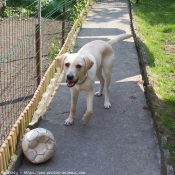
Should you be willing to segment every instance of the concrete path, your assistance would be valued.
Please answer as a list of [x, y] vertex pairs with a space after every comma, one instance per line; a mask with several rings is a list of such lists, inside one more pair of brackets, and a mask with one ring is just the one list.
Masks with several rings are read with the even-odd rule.
[[[81, 92], [77, 107], [77, 113], [74, 125], [68, 127], [64, 126], [64, 120], [68, 117], [68, 113], [70, 106], [70, 95], [69, 88], [64, 84], [65, 80], [61, 84], [39, 126], [50, 130], [55, 136], [57, 143], [55, 152], [52, 158], [48, 161], [42, 164], [35, 165], [25, 159], [18, 170], [22, 174], [33, 173], [35, 174], [43, 172], [43, 174], [72, 174], [101, 175], [161, 175], [161, 160], [159, 147], [154, 129], [150, 111], [148, 110], [146, 101], [143, 90], [142, 79], [140, 72], [138, 60], [133, 38], [131, 38], [113, 46], [115, 54], [115, 64], [113, 70], [110, 88], [110, 96], [112, 105], [111, 109], [107, 110], [103, 108], [104, 96], [100, 98], [94, 97], [94, 112], [88, 125], [83, 126], [81, 120], [86, 108], [85, 94]], [[104, 3], [97, 2], [92, 8], [83, 24], [76, 43], [77, 47], [75, 51], [79, 50], [82, 46], [90, 41], [97, 39], [108, 40], [119, 34], [126, 33], [131, 33], [130, 28], [129, 12], [127, 4], [127, 0], [123, 0], [121, 4], [112, 2]], [[95, 91], [97, 90], [100, 82], [96, 81]]]

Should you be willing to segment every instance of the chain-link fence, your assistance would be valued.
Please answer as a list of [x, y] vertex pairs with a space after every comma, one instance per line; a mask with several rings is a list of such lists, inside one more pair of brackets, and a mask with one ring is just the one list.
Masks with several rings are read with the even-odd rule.
[[65, 38], [71, 27], [71, 20], [70, 20], [75, 0], [65, 1], [67, 0], [49, 0], [51, 1], [43, 0], [30, 0], [26, 1], [20, 0], [10, 0], [4, 1], [0, 0], [0, 146], [9, 133], [11, 128], [32, 97], [44, 73], [55, 57], [64, 41]]

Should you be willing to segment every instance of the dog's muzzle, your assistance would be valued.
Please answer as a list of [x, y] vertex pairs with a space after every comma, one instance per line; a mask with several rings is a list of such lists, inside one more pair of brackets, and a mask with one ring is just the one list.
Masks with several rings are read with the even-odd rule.
[[74, 75], [70, 74], [68, 74], [67, 77], [67, 81], [66, 82], [68, 87], [73, 87], [78, 81], [78, 77], [74, 82]]

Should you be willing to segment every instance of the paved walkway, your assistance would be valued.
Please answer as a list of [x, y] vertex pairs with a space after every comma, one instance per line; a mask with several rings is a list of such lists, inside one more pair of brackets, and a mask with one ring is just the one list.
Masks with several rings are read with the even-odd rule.
[[[147, 109], [147, 105], [143, 90], [142, 82], [137, 55], [133, 39], [131, 38], [113, 46], [115, 54], [115, 63], [112, 75], [112, 81], [110, 87], [110, 93], [112, 108], [106, 111], [103, 107], [104, 95], [100, 98], [94, 97], [94, 112], [88, 125], [83, 126], [81, 120], [86, 108], [85, 94], [81, 92], [77, 107], [77, 113], [74, 125], [68, 127], [64, 126], [64, 120], [68, 117], [68, 113], [70, 106], [70, 94], [69, 89], [63, 82], [57, 91], [50, 105], [39, 126], [50, 130], [55, 136], [57, 143], [55, 152], [52, 158], [48, 161], [42, 164], [35, 165], [24, 159], [19, 170], [22, 174], [26, 174], [26, 170], [37, 175], [36, 171], [41, 172], [50, 172], [50, 174], [72, 174], [68, 172], [90, 175], [161, 175], [161, 160], [159, 147], [154, 129], [150, 111]], [[92, 8], [83, 24], [76, 43], [77, 47], [75, 51], [79, 50], [82, 46], [90, 41], [97, 39], [108, 40], [119, 34], [126, 33], [131, 33], [130, 28], [129, 11], [127, 5], [127, 0], [123, 0], [122, 4], [114, 3], [98, 3]], [[97, 80], [95, 90], [100, 86]]]

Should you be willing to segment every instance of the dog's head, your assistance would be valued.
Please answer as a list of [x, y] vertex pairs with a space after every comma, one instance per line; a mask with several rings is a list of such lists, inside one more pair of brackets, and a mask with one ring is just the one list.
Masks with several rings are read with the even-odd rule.
[[83, 56], [84, 55], [79, 55], [76, 53], [72, 54], [66, 53], [59, 56], [56, 58], [58, 66], [62, 69], [60, 70], [63, 71], [64, 70], [66, 77], [67, 86], [69, 87], [73, 87], [79, 80], [81, 82], [85, 77], [87, 73], [87, 72], [93, 65], [94, 64], [92, 60], [87, 57]]

